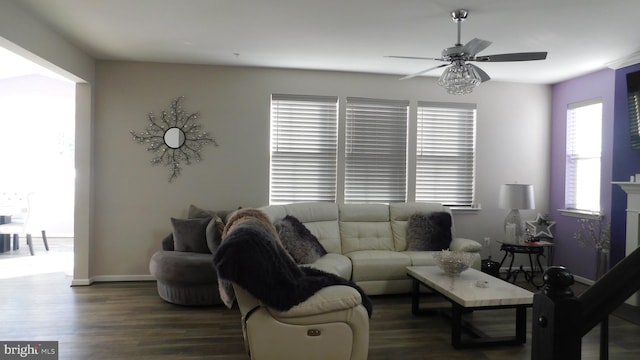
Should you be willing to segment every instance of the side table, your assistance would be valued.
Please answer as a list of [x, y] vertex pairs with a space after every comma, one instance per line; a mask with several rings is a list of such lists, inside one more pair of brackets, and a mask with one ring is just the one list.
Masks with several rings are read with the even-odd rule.
[[[554, 244], [548, 241], [540, 241], [538, 242], [526, 242], [523, 244], [518, 244], [499, 242], [501, 246], [500, 250], [505, 252], [505, 253], [500, 263], [501, 268], [507, 257], [511, 255], [511, 258], [505, 279], [503, 280], [515, 282], [519, 273], [523, 273], [526, 281], [537, 288], [540, 288], [543, 284], [543, 282], [535, 282], [535, 276], [538, 271], [542, 274], [544, 269], [541, 263], [540, 257], [545, 257], [545, 248], [548, 248], [547, 265], [549, 265], [552, 254]], [[517, 269], [513, 270], [513, 265], [515, 258], [515, 254], [523, 254], [528, 255], [530, 267], [530, 270], [524, 270], [522, 265]], [[535, 255], [535, 263], [533, 258]]]

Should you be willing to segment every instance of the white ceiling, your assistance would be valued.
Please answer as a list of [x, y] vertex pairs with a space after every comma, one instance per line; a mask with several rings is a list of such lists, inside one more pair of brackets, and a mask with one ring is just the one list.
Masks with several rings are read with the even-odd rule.
[[[492, 45], [479, 55], [517, 52], [548, 51], [547, 61], [478, 63], [494, 80], [550, 84], [604, 68], [608, 63], [628, 57], [640, 51], [640, 1], [636, 0], [193, 0], [15, 0], [20, 6], [49, 24], [56, 31], [97, 59], [329, 70], [406, 75], [440, 64], [440, 62], [385, 58], [385, 55], [438, 57], [442, 49], [453, 45], [456, 40], [456, 25], [450, 18], [450, 11], [460, 8], [469, 9], [469, 17], [462, 25], [462, 44], [475, 37], [492, 41]], [[439, 76], [441, 69], [426, 75]]]

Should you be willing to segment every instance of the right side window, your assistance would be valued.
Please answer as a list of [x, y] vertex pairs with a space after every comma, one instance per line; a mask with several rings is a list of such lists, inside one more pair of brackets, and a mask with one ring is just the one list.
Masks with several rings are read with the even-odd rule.
[[565, 209], [595, 212], [600, 212], [601, 147], [602, 137], [602, 103], [601, 98], [567, 105], [566, 171], [565, 178]]

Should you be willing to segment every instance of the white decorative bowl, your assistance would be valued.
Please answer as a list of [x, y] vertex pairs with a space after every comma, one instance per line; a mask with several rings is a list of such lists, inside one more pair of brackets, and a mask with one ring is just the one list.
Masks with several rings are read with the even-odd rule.
[[438, 266], [446, 273], [453, 276], [458, 275], [470, 267], [474, 260], [474, 254], [467, 252], [458, 252], [446, 250], [442, 250], [441, 252], [434, 253], [433, 256]]

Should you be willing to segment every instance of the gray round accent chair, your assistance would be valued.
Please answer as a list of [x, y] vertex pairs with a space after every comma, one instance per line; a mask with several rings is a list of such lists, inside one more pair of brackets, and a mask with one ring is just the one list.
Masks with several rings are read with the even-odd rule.
[[157, 287], [159, 296], [166, 301], [175, 304], [189, 306], [206, 306], [223, 304], [219, 294], [217, 273], [213, 263], [214, 254], [220, 244], [224, 224], [223, 220], [230, 211], [209, 211], [190, 205], [188, 219], [181, 219], [171, 218], [172, 232], [162, 240], [162, 250], [158, 251], [152, 255], [149, 265], [150, 273], [157, 279]]
[[150, 273], [156, 278], [158, 294], [163, 300], [175, 304], [189, 306], [206, 306], [222, 304], [218, 289], [218, 278], [213, 262], [213, 254], [176, 251], [172, 249], [165, 249], [164, 243], [168, 243], [167, 248], [173, 247], [173, 235], [168, 235], [169, 241], [163, 241], [163, 250], [154, 253], [150, 261]]

